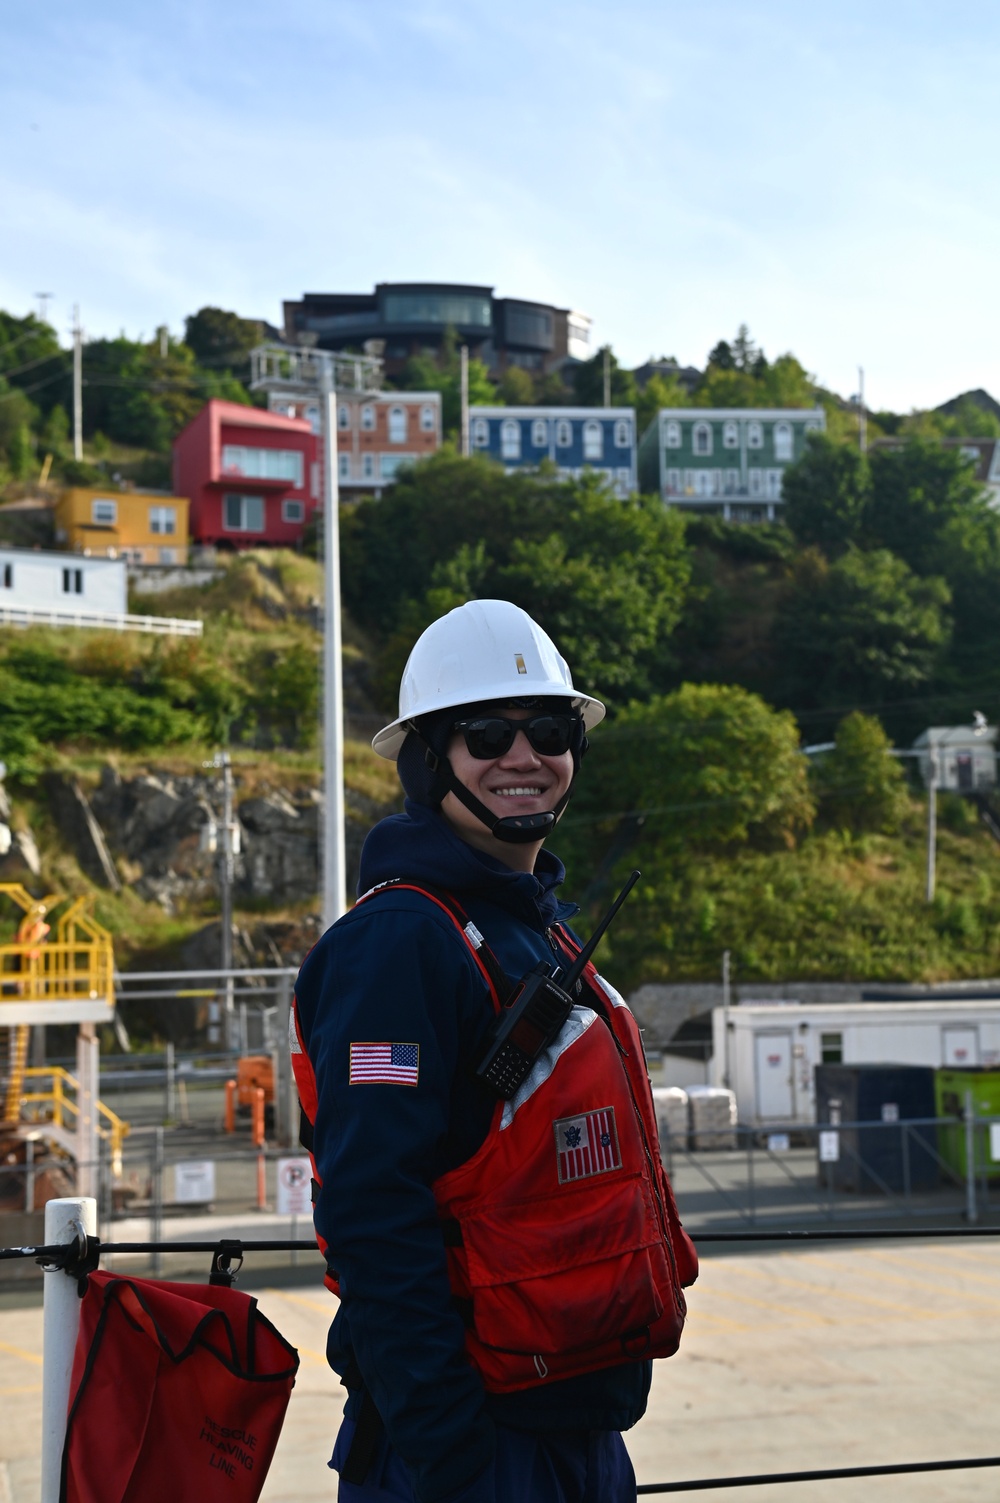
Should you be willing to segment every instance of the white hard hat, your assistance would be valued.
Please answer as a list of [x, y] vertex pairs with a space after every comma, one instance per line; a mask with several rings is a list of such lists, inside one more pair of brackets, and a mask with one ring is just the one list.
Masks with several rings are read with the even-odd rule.
[[404, 670], [400, 688], [398, 718], [375, 735], [372, 748], [386, 759], [395, 759], [415, 718], [441, 710], [476, 703], [506, 703], [514, 699], [557, 696], [570, 699], [588, 731], [603, 719], [606, 708], [599, 700], [575, 690], [568, 665], [546, 633], [518, 606], [502, 600], [474, 600], [456, 608], [430, 625], [416, 641]]

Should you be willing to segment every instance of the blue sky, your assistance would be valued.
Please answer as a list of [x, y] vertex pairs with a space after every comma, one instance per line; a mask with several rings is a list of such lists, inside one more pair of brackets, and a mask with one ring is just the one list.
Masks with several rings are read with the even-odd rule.
[[1000, 119], [1000, 6], [976, 0], [956, 12], [918, 0], [808, 7], [800, 3], [654, 0], [300, 0], [286, 6], [254, 0], [163, 0], [158, 6], [61, 0], [4, 6], [0, 45], [0, 306], [22, 315], [40, 290], [55, 294], [49, 315], [64, 335], [76, 301], [89, 334], [150, 334], [162, 321], [181, 334], [184, 316], [208, 302], [279, 322], [281, 301], [309, 290], [369, 290], [377, 280], [464, 280], [585, 310], [625, 364], [662, 352], [701, 365], [710, 346], [745, 321], [770, 357], [791, 349], [824, 384], [849, 395], [863, 364], [870, 404], [908, 410], [983, 385], [1000, 398], [1000, 359], [994, 289], [1000, 207], [994, 181]]

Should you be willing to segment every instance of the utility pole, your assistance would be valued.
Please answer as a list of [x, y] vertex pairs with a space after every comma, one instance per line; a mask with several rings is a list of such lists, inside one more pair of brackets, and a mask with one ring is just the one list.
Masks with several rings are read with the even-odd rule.
[[859, 385], [858, 408], [859, 438], [859, 448], [862, 455], [867, 453], [867, 439], [865, 405], [864, 388], [864, 370], [859, 365]]
[[169, 339], [168, 330], [166, 325], [161, 325], [159, 331], [159, 348], [160, 358], [165, 361], [167, 359], [169, 348]]
[[606, 345], [603, 350], [603, 404], [605, 408], [610, 407], [611, 401], [610, 347]]
[[324, 931], [346, 911], [343, 764], [343, 700], [339, 536], [339, 499], [337, 437], [337, 399], [333, 376], [333, 361], [328, 358], [323, 365], [320, 384], [321, 394], [320, 408], [323, 437], [324, 583], [323, 684], [323, 768], [324, 790], [322, 866], [322, 916]]
[[470, 452], [469, 411], [468, 368], [468, 346], [463, 344], [460, 349], [460, 390], [461, 412], [460, 452], [463, 457], [468, 457]]
[[936, 844], [936, 803], [937, 761], [935, 753], [932, 749], [929, 753], [928, 811], [927, 844], [926, 899], [929, 904], [934, 901], [935, 891]]
[[730, 1009], [730, 950], [723, 950], [722, 961], [723, 1018], [724, 1037], [723, 1060], [723, 1075], [722, 1084], [728, 1090], [731, 1084], [729, 1019]]
[[74, 458], [78, 463], [83, 459], [82, 436], [82, 332], [79, 315], [79, 305], [75, 303], [73, 313], [73, 406]]

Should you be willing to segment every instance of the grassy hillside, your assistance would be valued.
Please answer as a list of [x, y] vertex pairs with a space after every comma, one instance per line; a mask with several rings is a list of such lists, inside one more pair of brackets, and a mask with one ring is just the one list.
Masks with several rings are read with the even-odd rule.
[[[0, 630], [0, 756], [9, 764], [15, 823], [30, 824], [40, 847], [45, 885], [65, 892], [94, 891], [98, 917], [113, 930], [121, 960], [179, 944], [218, 915], [212, 884], [169, 914], [127, 885], [119, 895], [92, 886], [68, 849], [50, 810], [41, 779], [46, 770], [70, 771], [91, 787], [110, 759], [126, 779], [142, 770], [171, 775], [198, 774], [222, 744], [231, 747], [238, 798], [315, 788], [321, 778], [317, 747], [320, 571], [315, 563], [298, 555], [264, 550], [235, 557], [212, 584], [133, 598], [134, 608], [204, 619], [201, 641], [50, 630]], [[911, 791], [897, 833], [849, 836], [822, 823], [777, 849], [749, 844], [699, 853], [670, 844], [654, 818], [646, 821], [628, 849], [616, 849], [606, 826], [587, 814], [587, 796], [571, 807], [554, 848], [569, 856], [568, 894], [587, 897], [580, 927], [586, 931], [632, 864], [643, 868], [644, 878], [606, 942], [605, 958], [622, 982], [716, 978], [726, 948], [739, 978], [930, 980], [1000, 974], [1000, 849], [960, 799], [941, 799], [936, 900], [925, 903], [926, 804]], [[400, 798], [394, 768], [371, 753], [366, 737], [377, 714], [369, 693], [370, 642], [346, 621], [344, 657], [349, 723], [345, 760], [348, 790], [372, 817]], [[297, 923], [316, 902], [237, 912], [237, 923]], [[602, 754], [598, 735], [583, 777], [595, 780]], [[722, 595], [729, 580], [720, 575], [712, 585]]]

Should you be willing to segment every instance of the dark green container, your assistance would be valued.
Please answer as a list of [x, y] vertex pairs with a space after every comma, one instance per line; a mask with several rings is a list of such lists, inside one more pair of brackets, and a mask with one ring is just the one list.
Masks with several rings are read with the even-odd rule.
[[[977, 1068], [942, 1068], [935, 1071], [935, 1091], [936, 1113], [939, 1117], [958, 1117], [962, 1120], [953, 1126], [941, 1126], [938, 1130], [938, 1147], [942, 1158], [959, 1178], [964, 1179], [967, 1173], [965, 1110], [967, 1092], [972, 1091], [973, 1109], [975, 1118], [1000, 1117], [1000, 1070]], [[974, 1157], [976, 1174], [991, 1179], [1000, 1179], [1000, 1161], [994, 1162], [990, 1157], [990, 1136], [988, 1126], [978, 1126], [974, 1135]]]

